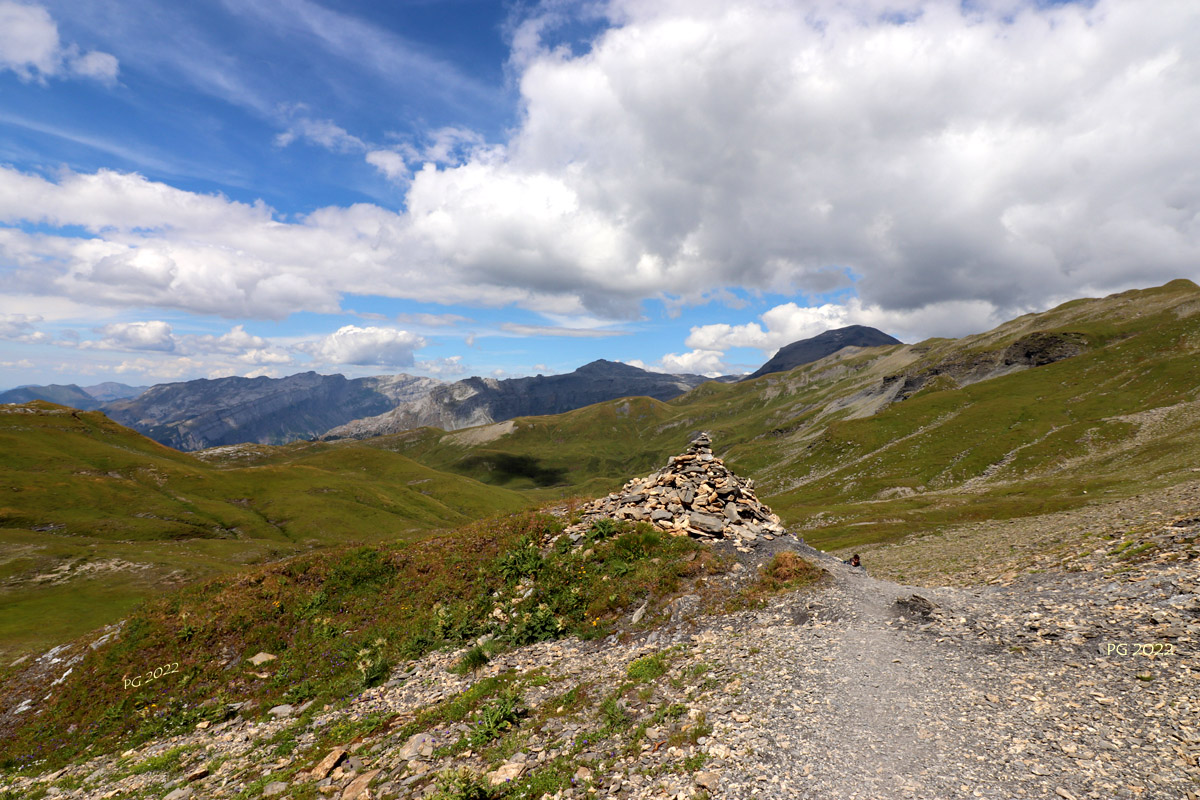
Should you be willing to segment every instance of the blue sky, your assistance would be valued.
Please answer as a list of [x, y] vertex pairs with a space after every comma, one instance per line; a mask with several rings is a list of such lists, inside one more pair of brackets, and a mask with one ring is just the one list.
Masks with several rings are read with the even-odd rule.
[[354, 375], [403, 372], [449, 378], [564, 372], [601, 356], [667, 371], [716, 374], [751, 370], [788, 342], [847, 324], [870, 324], [908, 341], [974, 332], [1065, 300], [1200, 275], [1200, 11], [1193, 2], [1110, 0], [1082, 3], [1011, 0], [606, 1], [358, 0], [0, 0], [0, 388], [29, 383], [149, 383], [225, 375], [283, 375], [310, 369]]

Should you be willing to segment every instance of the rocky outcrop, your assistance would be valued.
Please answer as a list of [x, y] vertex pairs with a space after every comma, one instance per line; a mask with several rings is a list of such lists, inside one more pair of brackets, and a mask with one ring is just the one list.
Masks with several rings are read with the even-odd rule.
[[817, 336], [791, 343], [782, 348], [758, 370], [741, 380], [751, 380], [767, 374], [787, 371], [830, 355], [848, 346], [859, 347], [870, 347], [901, 344], [899, 340], [872, 327], [855, 325], [827, 331]]
[[353, 421], [327, 431], [324, 439], [367, 438], [427, 426], [449, 431], [507, 420], [521, 416], [537, 416], [562, 413], [605, 401], [634, 396], [646, 396], [661, 400], [673, 399], [707, 380], [703, 376], [655, 373], [617, 362], [598, 360], [567, 374], [501, 380], [475, 377], [438, 387], [421, 398], [402, 404], [378, 416]]
[[366, 415], [378, 414], [401, 403], [412, 402], [442, 384], [438, 380], [401, 374], [348, 380], [343, 375], [322, 375], [310, 372], [279, 379], [230, 377], [212, 380], [199, 380], [154, 386], [134, 399], [109, 403], [101, 408], [109, 417], [167, 446], [186, 451], [240, 443], [278, 444], [314, 437], [335, 426]]
[[577, 543], [598, 518], [648, 522], [671, 535], [688, 535], [705, 539], [728, 539], [742, 548], [755, 547], [760, 537], [770, 540], [784, 531], [778, 517], [755, 497], [753, 481], [737, 477], [711, 451], [711, 438], [705, 433], [696, 438], [683, 454], [670, 458], [665, 468], [649, 476], [629, 481], [620, 491], [594, 501], [582, 510], [582, 520], [561, 533]]
[[884, 378], [882, 389], [886, 392], [894, 392], [893, 401], [902, 401], [926, 388], [936, 390], [956, 388], [1032, 367], [1040, 367], [1080, 355], [1088, 350], [1088, 340], [1084, 334], [1068, 332], [1034, 332], [1018, 339], [1001, 350], [994, 350], [948, 359], [918, 371], [895, 374]]

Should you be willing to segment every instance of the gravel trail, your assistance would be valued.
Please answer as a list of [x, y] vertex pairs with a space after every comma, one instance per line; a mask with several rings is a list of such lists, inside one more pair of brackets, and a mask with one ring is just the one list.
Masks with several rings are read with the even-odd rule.
[[[773, 620], [761, 620], [754, 633], [758, 646], [738, 709], [747, 723], [718, 726], [713, 735], [741, 743], [741, 762], [725, 773], [724, 791], [729, 797], [883, 798], [1191, 798], [1200, 793], [1200, 667], [1193, 630], [1183, 628], [1183, 640], [1150, 636], [1138, 614], [1153, 616], [1156, 601], [1178, 596], [1187, 575], [1173, 571], [1132, 582], [1139, 590], [1130, 592], [1099, 575], [1032, 576], [1009, 587], [973, 590], [912, 588], [876, 579], [826, 558], [831, 584], [811, 596], [795, 595], [774, 608]], [[1173, 640], [1173, 656], [1133, 656], [1134, 645], [1159, 643], [1162, 650]]]

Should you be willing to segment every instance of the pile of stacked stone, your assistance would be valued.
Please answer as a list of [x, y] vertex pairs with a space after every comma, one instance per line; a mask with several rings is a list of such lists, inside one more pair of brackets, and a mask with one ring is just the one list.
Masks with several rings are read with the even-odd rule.
[[778, 517], [755, 497], [753, 481], [737, 477], [712, 453], [710, 436], [704, 432], [691, 443], [684, 454], [670, 458], [665, 468], [646, 477], [629, 481], [620, 491], [594, 501], [582, 510], [582, 521], [563, 532], [577, 542], [598, 518], [649, 522], [659, 529], [674, 535], [687, 535], [710, 539], [728, 539], [741, 546], [753, 548], [761, 538], [769, 540], [785, 532]]

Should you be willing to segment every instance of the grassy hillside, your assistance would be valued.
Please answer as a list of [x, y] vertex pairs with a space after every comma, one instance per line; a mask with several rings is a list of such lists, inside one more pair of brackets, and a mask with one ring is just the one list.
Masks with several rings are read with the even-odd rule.
[[328, 544], [389, 541], [524, 507], [529, 502], [514, 492], [430, 469], [394, 453], [371, 449], [290, 450], [268, 465], [211, 464], [155, 443], [95, 412], [79, 412], [40, 401], [22, 406], [0, 406], [0, 638], [0, 655], [56, 643], [115, 619], [149, 594], [196, 579]]
[[[844, 352], [792, 371], [736, 385], [709, 383], [667, 404], [638, 398], [601, 404], [554, 417], [517, 419], [508, 433], [475, 443], [467, 431], [449, 434], [427, 429], [365, 442], [367, 446], [397, 450], [433, 467], [524, 490], [539, 498], [609, 491], [631, 476], [650, 471], [681, 449], [695, 430], [711, 431], [715, 448], [736, 471], [758, 481], [760, 496], [790, 524], [802, 526], [809, 542], [829, 548], [896, 539], [910, 533], [976, 519], [1006, 518], [1074, 507], [1108, 496], [1122, 496], [1192, 476], [1190, 455], [1200, 444], [1200, 288], [1186, 280], [1100, 299], [1074, 301], [1044, 313], [1024, 316], [986, 333], [958, 340], [936, 339], [917, 344]], [[504, 467], [529, 464], [558, 482], [549, 487]]]
[[[387, 680], [395, 663], [447, 645], [459, 646], [487, 634], [491, 650], [573, 635], [589, 638], [608, 636], [617, 621], [642, 602], [660, 607], [686, 579], [723, 572], [726, 564], [700, 543], [626, 524], [593, 531], [585, 548], [558, 548], [543, 556], [534, 545], [562, 529], [560, 519], [526, 512], [488, 521], [420, 541], [327, 549], [198, 584], [143, 604], [105, 646], [76, 645], [81, 657], [71, 679], [46, 692], [45, 679], [18, 669], [0, 667], [0, 768], [52, 768], [84, 752], [119, 750], [147, 739], [194, 727], [200, 720], [221, 721], [234, 713], [225, 703], [253, 701], [240, 712], [257, 717], [277, 703], [336, 702]], [[44, 695], [36, 713], [5, 714], [23, 698]], [[168, 674], [131, 682], [145, 670], [170, 664]], [[487, 663], [487, 649], [476, 647], [466, 667]], [[275, 658], [259, 663], [250, 660], [262, 651]]]

